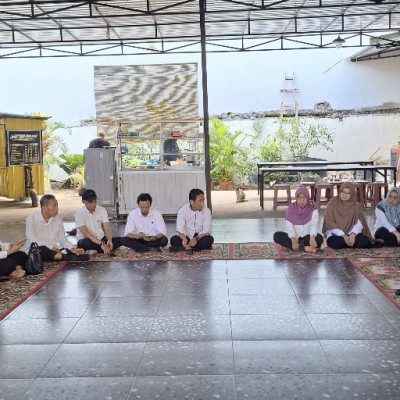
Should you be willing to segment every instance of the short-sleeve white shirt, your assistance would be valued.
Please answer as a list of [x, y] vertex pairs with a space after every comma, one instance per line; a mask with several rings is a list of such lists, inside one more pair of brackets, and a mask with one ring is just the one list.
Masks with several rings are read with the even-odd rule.
[[103, 223], [108, 223], [109, 221], [108, 215], [106, 210], [104, 207], [97, 205], [95, 211], [91, 214], [87, 209], [85, 205], [75, 213], [75, 222], [77, 230], [77, 240], [83, 239], [85, 237], [80, 230], [79, 227], [84, 226], [88, 229], [90, 233], [94, 235], [98, 239], [102, 239], [105, 235], [103, 228]]

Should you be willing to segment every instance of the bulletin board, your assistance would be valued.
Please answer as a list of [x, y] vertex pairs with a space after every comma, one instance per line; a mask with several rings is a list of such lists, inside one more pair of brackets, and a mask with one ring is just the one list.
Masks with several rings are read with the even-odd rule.
[[43, 163], [42, 139], [40, 130], [8, 130], [6, 133], [7, 159], [7, 166], [36, 165]]

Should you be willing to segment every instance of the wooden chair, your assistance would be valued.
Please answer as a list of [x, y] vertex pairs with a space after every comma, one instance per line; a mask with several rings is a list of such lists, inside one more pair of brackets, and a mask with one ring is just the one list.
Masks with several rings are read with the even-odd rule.
[[[289, 184], [276, 184], [274, 187], [273, 208], [273, 210], [276, 210], [278, 206], [286, 206], [290, 205], [292, 201], [291, 194], [291, 188]], [[285, 195], [285, 199], [279, 200], [279, 191], [286, 191]]]
[[366, 207], [367, 203], [366, 204], [367, 184], [371, 182], [364, 180], [358, 180], [353, 182], [354, 186], [355, 185], [357, 197], [357, 202], [358, 202], [365, 207]]
[[332, 196], [338, 195], [340, 190], [340, 186], [345, 182], [343, 181], [332, 181], [330, 183], [332, 187]]
[[315, 200], [315, 204], [319, 209], [321, 205], [326, 205], [333, 196], [333, 189], [332, 185], [328, 183], [329, 184], [316, 184]]
[[[388, 190], [388, 184], [383, 182], [371, 182], [367, 184], [366, 199], [366, 203], [365, 201], [366, 207], [369, 203], [373, 207], [375, 207], [382, 199], [386, 197]], [[383, 192], [382, 194], [382, 190], [383, 188]]]

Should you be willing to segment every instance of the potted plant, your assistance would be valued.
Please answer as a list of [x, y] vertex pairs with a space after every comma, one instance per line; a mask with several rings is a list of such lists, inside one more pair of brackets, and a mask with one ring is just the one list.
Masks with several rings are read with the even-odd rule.
[[59, 164], [60, 168], [62, 168], [69, 176], [63, 184], [64, 187], [70, 187], [72, 186], [78, 190], [84, 188], [85, 181], [84, 178], [84, 156], [80, 154], [74, 154], [70, 155], [63, 155], [59, 156], [65, 161]]
[[83, 166], [75, 169], [74, 173], [70, 175], [72, 186], [77, 189], [78, 193], [79, 196], [83, 196], [82, 195], [85, 190], [84, 168]]
[[218, 119], [210, 119], [210, 149], [211, 171], [211, 177], [213, 181], [219, 181], [220, 190], [233, 190], [233, 177], [238, 170], [239, 160], [238, 156], [241, 151], [240, 145], [246, 136], [243, 131], [235, 131], [235, 133], [231, 133], [228, 126]]

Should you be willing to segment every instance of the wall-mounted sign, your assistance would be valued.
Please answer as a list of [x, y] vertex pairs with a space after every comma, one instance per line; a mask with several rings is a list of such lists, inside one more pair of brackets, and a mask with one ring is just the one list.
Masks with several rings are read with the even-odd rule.
[[33, 165], [42, 164], [43, 159], [41, 131], [39, 130], [31, 131], [25, 130], [23, 131], [6, 131], [7, 149], [7, 166]]

